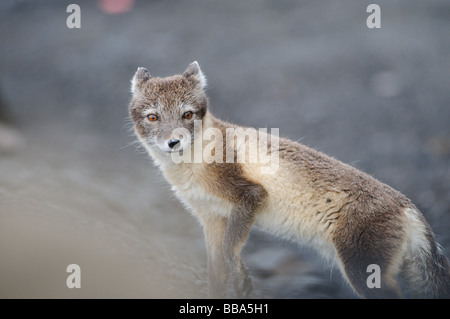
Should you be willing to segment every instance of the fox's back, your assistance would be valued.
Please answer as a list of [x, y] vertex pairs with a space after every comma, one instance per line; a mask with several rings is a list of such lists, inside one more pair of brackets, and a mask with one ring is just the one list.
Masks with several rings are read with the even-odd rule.
[[373, 223], [404, 218], [402, 209], [413, 206], [405, 196], [367, 174], [322, 153], [287, 139], [280, 139], [279, 148], [279, 167], [276, 174], [261, 174], [260, 164], [241, 163], [248, 178], [259, 182], [268, 192], [266, 204], [261, 210], [257, 219], [257, 224], [273, 233], [277, 233], [282, 237], [307, 241], [319, 239], [329, 243], [335, 238], [337, 229], [348, 227], [346, 223], [365, 227], [369, 221]]

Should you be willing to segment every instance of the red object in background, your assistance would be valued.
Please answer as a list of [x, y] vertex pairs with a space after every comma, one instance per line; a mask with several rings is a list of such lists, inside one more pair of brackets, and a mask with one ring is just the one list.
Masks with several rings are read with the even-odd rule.
[[99, 0], [98, 3], [100, 9], [104, 12], [108, 14], [111, 14], [116, 15], [125, 13], [129, 11], [134, 7], [135, 1], [136, 0]]

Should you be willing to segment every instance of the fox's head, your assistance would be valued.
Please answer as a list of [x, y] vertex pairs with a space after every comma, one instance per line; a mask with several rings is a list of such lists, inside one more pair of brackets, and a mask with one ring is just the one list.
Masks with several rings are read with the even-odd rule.
[[[204, 89], [206, 85], [206, 79], [197, 62], [192, 62], [183, 74], [162, 78], [151, 76], [148, 70], [142, 67], [138, 68], [133, 78], [131, 88], [132, 96], [129, 106], [129, 112], [134, 125], [135, 132], [143, 144], [151, 150], [164, 153], [179, 152], [192, 144], [195, 135], [194, 128], [199, 127], [194, 125], [194, 121], [202, 121], [207, 111], [208, 101]], [[182, 131], [190, 133], [181, 135]]]

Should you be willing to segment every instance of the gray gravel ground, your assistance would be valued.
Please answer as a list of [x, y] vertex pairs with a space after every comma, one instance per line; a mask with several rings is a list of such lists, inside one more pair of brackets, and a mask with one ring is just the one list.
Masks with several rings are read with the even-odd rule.
[[[358, 167], [406, 194], [423, 212], [449, 257], [450, 253], [450, 83], [450, 3], [446, 1], [377, 1], [382, 11], [382, 29], [369, 30], [365, 24], [368, 1], [310, 1], [276, 0], [250, 1], [138, 1], [133, 11], [116, 17], [101, 12], [94, 1], [77, 1], [82, 10], [81, 29], [67, 29], [66, 24], [68, 1], [4, 1], [0, 2], [0, 252], [0, 297], [96, 297], [203, 298], [206, 293], [206, 257], [201, 228], [172, 195], [168, 185], [134, 141], [127, 116], [129, 81], [137, 66], [146, 66], [153, 75], [163, 76], [182, 72], [191, 61], [198, 60], [208, 78], [211, 109], [216, 116], [243, 125], [280, 128], [280, 133]], [[323, 263], [316, 253], [279, 240], [255, 230], [242, 254], [256, 282], [255, 296], [271, 298], [354, 298], [337, 269]], [[82, 270], [82, 289], [68, 289], [66, 267], [72, 263], [78, 263]]]

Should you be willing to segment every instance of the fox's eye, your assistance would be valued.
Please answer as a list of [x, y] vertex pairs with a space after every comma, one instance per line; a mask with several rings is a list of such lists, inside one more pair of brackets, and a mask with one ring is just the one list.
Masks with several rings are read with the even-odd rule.
[[156, 121], [158, 120], [158, 116], [154, 114], [150, 114], [146, 117], [150, 120], [148, 121]]
[[187, 119], [191, 119], [193, 115], [193, 112], [189, 111], [187, 113], [186, 111], [183, 115], [184, 118]]

